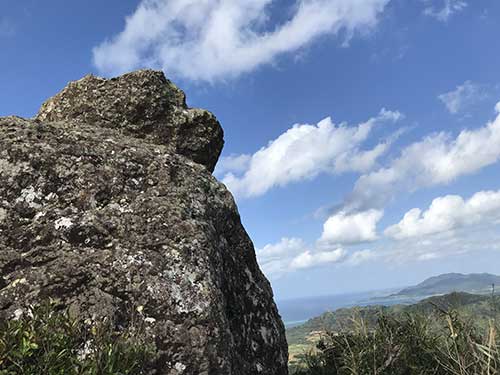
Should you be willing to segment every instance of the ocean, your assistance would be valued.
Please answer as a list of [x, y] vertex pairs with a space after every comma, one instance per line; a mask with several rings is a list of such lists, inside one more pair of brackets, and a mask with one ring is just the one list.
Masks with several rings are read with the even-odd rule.
[[414, 298], [406, 298], [388, 297], [393, 293], [397, 292], [400, 289], [383, 290], [333, 295], [310, 297], [282, 300], [277, 301], [278, 308], [286, 327], [288, 328], [299, 325], [310, 319], [318, 316], [325, 312], [335, 310], [339, 308], [359, 306], [380, 305], [409, 304], [417, 302], [420, 299]]

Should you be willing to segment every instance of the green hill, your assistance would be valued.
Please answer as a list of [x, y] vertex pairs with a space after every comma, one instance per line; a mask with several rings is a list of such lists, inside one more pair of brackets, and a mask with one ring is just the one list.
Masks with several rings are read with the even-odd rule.
[[500, 276], [486, 273], [474, 274], [449, 273], [429, 278], [417, 285], [406, 288], [390, 296], [396, 298], [421, 300], [415, 304], [407, 305], [400, 304], [387, 306], [381, 304], [362, 307], [344, 308], [326, 312], [319, 316], [311, 319], [302, 325], [290, 328], [286, 332], [289, 348], [291, 363], [298, 356], [314, 347], [324, 332], [343, 332], [352, 330], [361, 321], [370, 329], [376, 326], [378, 319], [381, 315], [389, 315], [399, 319], [409, 315], [420, 314], [427, 316], [434, 314], [440, 315], [440, 311], [457, 311], [460, 315], [469, 319], [477, 326], [485, 327], [489, 319], [496, 315], [500, 309], [500, 296], [491, 297], [492, 285], [500, 285]]
[[429, 278], [419, 284], [418, 285], [406, 288], [395, 294], [392, 296], [405, 297], [421, 297], [442, 294], [447, 294], [453, 292], [465, 292], [479, 294], [491, 293], [492, 285], [500, 285], [500, 276], [486, 273], [476, 274], [469, 274], [449, 273]]
[[417, 374], [421, 375], [480, 374], [488, 375], [500, 374], [500, 357], [499, 316], [500, 296], [477, 295], [460, 292], [431, 297], [412, 305], [359, 307], [328, 312], [316, 318], [310, 320], [302, 326], [289, 329], [287, 333], [290, 347], [289, 369], [292, 375], [344, 375], [361, 374], [400, 375]]
[[378, 319], [382, 314], [399, 318], [420, 313], [426, 316], [438, 315], [443, 311], [456, 311], [462, 316], [471, 320], [476, 326], [484, 327], [492, 317], [496, 317], [500, 312], [500, 296], [479, 295], [462, 292], [455, 292], [445, 295], [430, 297], [412, 305], [402, 305], [384, 306], [380, 305], [339, 309], [334, 311], [330, 311], [309, 320], [302, 325], [287, 329], [287, 337], [291, 362], [293, 362], [294, 358], [314, 347], [317, 342], [324, 332], [340, 332], [349, 331], [362, 320], [368, 329], [375, 327]]

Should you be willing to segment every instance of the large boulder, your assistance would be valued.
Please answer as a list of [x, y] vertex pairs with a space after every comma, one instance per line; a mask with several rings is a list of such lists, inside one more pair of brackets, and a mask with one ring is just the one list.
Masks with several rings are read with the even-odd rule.
[[115, 129], [132, 137], [146, 139], [156, 143], [171, 146], [174, 153], [180, 154], [206, 166], [212, 173], [223, 147], [223, 131], [215, 116], [205, 110], [187, 108], [185, 94], [164, 76], [162, 72], [147, 70], [142, 70], [113, 79], [108, 80], [90, 75], [69, 84], [65, 89], [42, 105], [36, 119], [43, 122], [68, 121]]
[[0, 118], [0, 319], [11, 319], [29, 306], [52, 298], [79, 318], [94, 321], [107, 317], [121, 327], [129, 323], [131, 309], [138, 310], [157, 348], [157, 374], [263, 374], [276, 375], [287, 374], [287, 350], [283, 325], [274, 302], [270, 285], [258, 267], [252, 242], [243, 228], [233, 197], [211, 174], [223, 146], [223, 132], [215, 117], [207, 111], [187, 108], [184, 94], [159, 72], [144, 70], [110, 80], [89, 76], [71, 84], [43, 105], [35, 120], [14, 117]]

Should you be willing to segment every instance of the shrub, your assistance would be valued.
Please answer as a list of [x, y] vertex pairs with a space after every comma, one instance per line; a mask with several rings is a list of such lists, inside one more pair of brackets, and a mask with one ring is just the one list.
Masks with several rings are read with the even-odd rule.
[[440, 311], [439, 313], [425, 316], [417, 314], [408, 314], [398, 318], [381, 314], [374, 328], [368, 330], [362, 319], [354, 318], [354, 328], [349, 331], [334, 333], [326, 333], [317, 345], [317, 349], [306, 354], [292, 373], [298, 375], [363, 375], [367, 374], [380, 375], [431, 375], [451, 374], [456, 375], [488, 375], [497, 374], [500, 369], [500, 357], [496, 325], [493, 319], [486, 329], [481, 330], [470, 321], [464, 319], [454, 312]]
[[132, 375], [145, 373], [152, 358], [153, 351], [151, 346], [131, 332], [116, 332], [111, 324], [104, 323], [90, 327], [81, 321], [70, 318], [66, 311], [57, 311], [55, 304], [46, 304], [32, 309], [18, 319], [0, 322], [0, 375], [15, 375], [19, 374], [28, 375], [75, 375], [79, 374], [92, 375]]

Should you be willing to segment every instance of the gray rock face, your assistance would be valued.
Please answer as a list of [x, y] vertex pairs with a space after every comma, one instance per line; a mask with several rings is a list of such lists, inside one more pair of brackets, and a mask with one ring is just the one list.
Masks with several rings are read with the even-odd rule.
[[205, 166], [212, 172], [223, 148], [223, 130], [215, 117], [209, 111], [187, 108], [185, 94], [164, 76], [162, 72], [143, 70], [121, 76], [114, 79], [108, 80], [89, 75], [78, 81], [70, 83], [64, 90], [43, 104], [35, 119], [44, 122], [66, 121], [70, 120], [74, 122], [115, 129], [127, 135], [148, 140], [160, 144], [171, 146], [174, 153], [184, 155]]
[[157, 374], [263, 374], [276, 375], [287, 374], [287, 350], [283, 324], [277, 312], [270, 286], [258, 267], [253, 246], [241, 223], [232, 195], [211, 174], [223, 146], [222, 129], [214, 116], [207, 111], [186, 108], [184, 94], [159, 72], [140, 71], [110, 80], [90, 76], [73, 83], [43, 105], [35, 121], [12, 117], [0, 118], [0, 318], [10, 318], [30, 304], [54, 298], [79, 317], [97, 321], [106, 316], [123, 326], [128, 324], [130, 309], [138, 309], [157, 347], [158, 355]]

